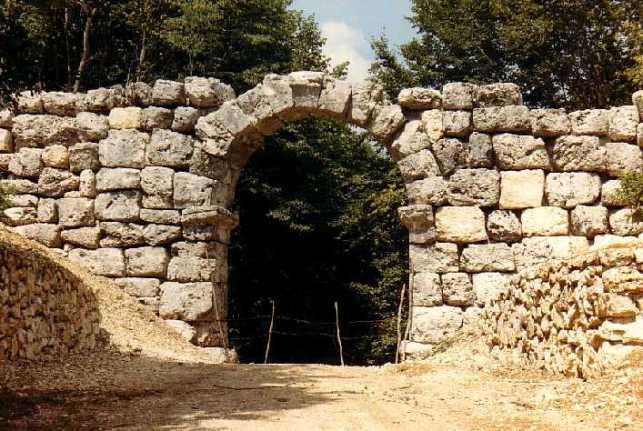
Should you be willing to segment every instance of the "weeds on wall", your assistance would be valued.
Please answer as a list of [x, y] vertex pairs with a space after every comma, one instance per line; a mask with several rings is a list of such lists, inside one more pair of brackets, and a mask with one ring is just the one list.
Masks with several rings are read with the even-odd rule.
[[621, 178], [621, 186], [617, 193], [618, 199], [623, 202], [626, 206], [632, 210], [632, 221], [637, 222], [643, 222], [643, 172], [630, 172], [625, 174]]

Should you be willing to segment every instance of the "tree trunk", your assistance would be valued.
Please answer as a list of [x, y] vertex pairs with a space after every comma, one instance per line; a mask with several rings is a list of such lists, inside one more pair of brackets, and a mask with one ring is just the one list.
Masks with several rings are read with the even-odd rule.
[[142, 81], [143, 66], [146, 58], [146, 31], [143, 31], [138, 61], [135, 77], [136, 81]]
[[80, 87], [82, 76], [90, 60], [90, 39], [94, 17], [97, 11], [97, 6], [90, 7], [86, 5], [83, 10], [89, 11], [85, 25], [83, 36], [83, 53], [78, 68], [73, 88], [74, 93], [78, 92]]

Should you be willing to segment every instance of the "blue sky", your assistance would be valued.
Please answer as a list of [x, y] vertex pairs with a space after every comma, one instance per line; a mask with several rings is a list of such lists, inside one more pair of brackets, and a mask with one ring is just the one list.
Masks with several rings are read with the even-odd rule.
[[388, 36], [392, 44], [396, 46], [409, 40], [414, 33], [409, 22], [404, 18], [410, 14], [410, 0], [294, 0], [293, 8], [302, 10], [309, 14], [314, 14], [321, 27], [323, 34], [327, 39], [325, 54], [333, 59], [333, 64], [350, 61], [349, 80], [354, 81], [361, 80], [366, 76], [368, 68], [373, 56], [369, 43], [370, 39], [384, 33]]

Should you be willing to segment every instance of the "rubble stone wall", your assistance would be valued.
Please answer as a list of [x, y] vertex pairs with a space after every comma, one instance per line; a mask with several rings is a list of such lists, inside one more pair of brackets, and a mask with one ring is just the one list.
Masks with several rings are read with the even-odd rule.
[[507, 349], [519, 359], [535, 364], [546, 370], [571, 376], [586, 377], [597, 375], [607, 366], [618, 362], [636, 349], [643, 350], [643, 241], [636, 247], [606, 248], [564, 261], [522, 271], [497, 298], [492, 299], [483, 312], [480, 326], [488, 344], [493, 349]]
[[237, 97], [230, 87], [212, 78], [189, 77], [182, 82], [159, 80], [152, 86], [142, 83], [78, 94], [52, 92], [20, 95], [15, 112], [0, 112], [0, 168], [13, 191], [12, 206], [4, 211], [3, 220], [18, 232], [54, 248], [98, 274], [114, 278], [125, 290], [147, 304], [198, 345], [225, 345], [227, 284], [227, 249], [231, 231], [239, 221], [230, 210], [240, 172], [266, 136], [277, 132], [285, 123], [313, 116], [346, 122], [369, 130], [374, 138], [385, 144], [406, 182], [409, 204], [399, 210], [402, 223], [409, 228], [411, 280], [413, 299], [411, 349], [424, 350], [478, 316], [485, 302], [510, 281], [508, 276], [523, 268], [618, 240], [630, 240], [643, 233], [643, 225], [630, 222], [629, 213], [613, 196], [621, 172], [643, 169], [643, 92], [635, 93], [633, 106], [575, 112], [524, 107], [518, 87], [512, 84], [473, 85], [460, 83], [448, 84], [441, 91], [423, 88], [403, 89], [395, 104], [387, 100], [380, 88], [370, 83], [353, 84], [316, 72], [297, 72], [282, 76], [268, 75], [258, 86]]
[[10, 237], [15, 235], [0, 229], [0, 362], [7, 360], [54, 360], [64, 357], [68, 354], [82, 352], [96, 348], [99, 332], [99, 314], [96, 300], [92, 292], [84, 284], [82, 279], [41, 251], [15, 241]]

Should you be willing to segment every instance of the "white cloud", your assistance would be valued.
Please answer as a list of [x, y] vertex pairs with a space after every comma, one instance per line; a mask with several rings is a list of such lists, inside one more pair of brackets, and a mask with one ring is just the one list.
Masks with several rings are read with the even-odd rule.
[[370, 66], [370, 61], [363, 52], [368, 52], [369, 46], [367, 41], [362, 32], [341, 21], [327, 21], [322, 24], [321, 29], [323, 35], [327, 40], [324, 50], [324, 54], [330, 58], [333, 66], [349, 60], [348, 81], [355, 82], [365, 79], [368, 75], [368, 70]]

